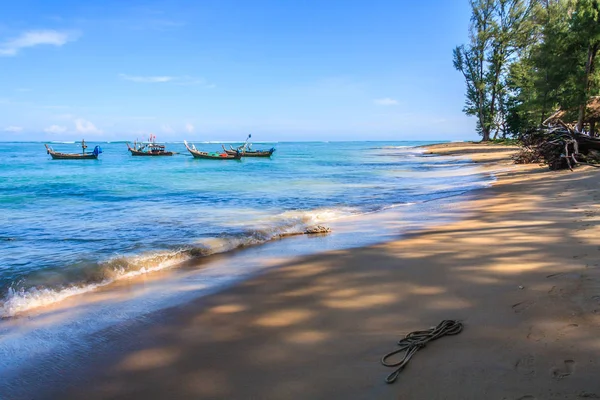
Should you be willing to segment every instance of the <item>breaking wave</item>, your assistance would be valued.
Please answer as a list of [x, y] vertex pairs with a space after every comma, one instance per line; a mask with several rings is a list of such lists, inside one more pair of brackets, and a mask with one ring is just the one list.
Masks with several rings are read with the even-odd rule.
[[59, 302], [69, 297], [85, 293], [119, 280], [130, 278], [180, 265], [185, 261], [246, 247], [258, 245], [291, 235], [302, 234], [307, 227], [357, 214], [357, 209], [347, 208], [340, 209], [323, 209], [311, 211], [288, 211], [275, 216], [268, 220], [256, 221], [253, 225], [260, 228], [248, 228], [248, 224], [237, 226], [239, 233], [218, 235], [201, 239], [190, 245], [186, 245], [177, 250], [130, 256], [120, 256], [102, 262], [89, 264], [83, 267], [65, 268], [58, 280], [54, 276], [53, 282], [43, 282], [36, 285], [27, 285], [26, 281], [12, 284], [0, 303], [0, 318], [12, 317], [35, 308], [46, 306]]

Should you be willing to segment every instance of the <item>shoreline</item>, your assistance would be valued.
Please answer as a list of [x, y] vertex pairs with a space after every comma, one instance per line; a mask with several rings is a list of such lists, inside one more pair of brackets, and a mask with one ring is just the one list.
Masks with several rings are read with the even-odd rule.
[[[89, 397], [94, 398], [163, 398], [167, 395], [193, 398], [395, 398], [492, 398], [546, 395], [549, 384], [557, 396], [600, 392], [593, 380], [581, 379], [598, 372], [599, 341], [591, 346], [599, 315], [553, 314], [538, 304], [567, 302], [569, 290], [594, 283], [596, 278], [582, 282], [581, 265], [568, 267], [556, 260], [580, 260], [566, 254], [585, 247], [585, 258], [598, 257], [593, 245], [567, 246], [534, 236], [531, 231], [550, 229], [536, 218], [536, 210], [528, 207], [529, 196], [548, 205], [549, 210], [541, 211], [552, 226], [553, 201], [568, 203], [569, 199], [550, 200], [551, 186], [587, 184], [595, 178], [594, 171], [580, 169], [573, 173], [549, 173], [536, 166], [518, 166], [498, 174], [499, 180], [490, 188], [478, 191], [472, 200], [455, 205], [462, 219], [412, 232], [403, 238], [369, 246], [299, 257], [219, 292], [149, 317], [95, 335], [89, 340], [112, 341], [109, 354], [93, 352], [94, 365], [87, 365], [88, 356], [64, 365], [79, 372], [43, 392], [41, 398]], [[444, 339], [419, 352], [395, 385], [384, 385], [383, 378], [390, 372], [377, 362], [381, 356], [392, 349], [400, 334], [437, 324], [441, 319], [462, 318], [466, 330], [459, 336]], [[484, 168], [499, 168], [488, 160], [507, 156], [496, 152], [464, 153], [485, 163]], [[561, 342], [576, 335], [578, 342], [568, 356], [569, 345]], [[550, 261], [531, 253], [533, 249], [553, 255]], [[533, 185], [534, 194], [522, 194], [522, 186]], [[592, 309], [591, 296], [580, 304]], [[593, 210], [586, 210], [583, 216], [589, 218]], [[433, 381], [442, 383], [434, 387], [426, 384]], [[445, 395], [435, 391], [444, 386]], [[565, 354], [561, 362], [558, 350]], [[508, 232], [520, 237], [518, 242]]]
[[[209, 264], [215, 255], [222, 254], [226, 256], [240, 252], [255, 252], [257, 247], [271, 248], [273, 244], [302, 232], [312, 226], [322, 224], [334, 226], [334, 232], [327, 240], [336, 244], [330, 246], [317, 244], [314, 249], [308, 248], [299, 254], [290, 246], [280, 245], [283, 249], [274, 252], [292, 257], [323, 252], [339, 248], [360, 247], [386, 241], [412, 230], [444, 221], [442, 217], [436, 222], [436, 216], [429, 217], [421, 210], [430, 203], [443, 204], [488, 184], [490, 173], [467, 160], [456, 163], [442, 157], [442, 163], [450, 167], [448, 176], [472, 176], [471, 187], [451, 188], [447, 194], [442, 190], [430, 199], [404, 203], [391, 203], [378, 209], [362, 210], [352, 206], [335, 208], [317, 208], [298, 212], [294, 215], [287, 215], [288, 222], [282, 217], [290, 212], [286, 211], [274, 215], [282, 220], [277, 223], [277, 218], [269, 220], [257, 220], [258, 225], [247, 225], [246, 231], [207, 237], [201, 240], [184, 242], [178, 250], [160, 248], [137, 254], [125, 254], [98, 261], [86, 269], [80, 269], [86, 273], [75, 274], [63, 281], [56, 279], [47, 287], [42, 277], [48, 272], [43, 270], [37, 283], [35, 275], [29, 287], [8, 287], [7, 295], [0, 301], [0, 319], [6, 319], [36, 316], [45, 312], [64, 308], [60, 303], [101, 290], [109, 290], [123, 282], [133, 285], [139, 280], [144, 281], [149, 274]], [[373, 218], [382, 224], [382, 229], [364, 228]], [[366, 240], [350, 238], [350, 234], [366, 236]], [[394, 225], [388, 221], [402, 221]], [[406, 146], [409, 150], [417, 147]], [[61, 276], [59, 270], [55, 276]], [[392, 151], [399, 151], [395, 146]]]

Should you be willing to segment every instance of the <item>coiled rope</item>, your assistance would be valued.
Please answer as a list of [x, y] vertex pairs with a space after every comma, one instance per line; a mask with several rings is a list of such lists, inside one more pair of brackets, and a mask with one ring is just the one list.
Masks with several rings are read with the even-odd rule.
[[[387, 354], [382, 357], [381, 362], [385, 367], [397, 367], [394, 371], [386, 377], [385, 382], [389, 384], [395, 382], [398, 376], [408, 363], [412, 357], [417, 351], [426, 346], [427, 343], [447, 335], [455, 335], [461, 332], [463, 328], [462, 323], [454, 320], [444, 320], [435, 327], [424, 331], [415, 331], [408, 334], [402, 339], [397, 342], [400, 348]], [[405, 352], [404, 356], [399, 362], [389, 362], [388, 359], [393, 356]]]

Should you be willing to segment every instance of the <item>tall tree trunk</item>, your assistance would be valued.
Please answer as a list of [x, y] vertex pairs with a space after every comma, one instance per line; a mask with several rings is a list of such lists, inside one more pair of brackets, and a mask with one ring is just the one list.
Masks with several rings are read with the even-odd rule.
[[490, 131], [489, 127], [483, 127], [482, 130], [482, 142], [490, 141]]
[[577, 127], [577, 131], [582, 132], [583, 128], [583, 124], [585, 116], [585, 111], [587, 104], [589, 88], [589, 77], [593, 67], [595, 57], [598, 50], [598, 43], [593, 43], [595, 44], [589, 46], [585, 72], [583, 84], [583, 95], [579, 107]]

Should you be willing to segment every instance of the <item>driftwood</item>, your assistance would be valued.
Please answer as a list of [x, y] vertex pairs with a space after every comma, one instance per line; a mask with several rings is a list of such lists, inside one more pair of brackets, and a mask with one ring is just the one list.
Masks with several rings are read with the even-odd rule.
[[326, 234], [331, 232], [331, 230], [330, 228], [319, 225], [312, 227], [305, 230], [304, 233], [305, 234]]
[[331, 233], [331, 229], [327, 227], [319, 225], [311, 227], [310, 227], [305, 230], [302, 232], [285, 233], [278, 235], [279, 238], [283, 238], [291, 236], [306, 235], [326, 234]]
[[600, 160], [600, 139], [594, 138], [577, 132], [571, 127], [559, 119], [554, 119], [548, 127], [531, 130], [520, 136], [522, 150], [513, 157], [515, 163], [544, 163], [548, 165], [551, 170], [558, 170], [567, 168], [571, 170], [579, 164], [596, 165]]

